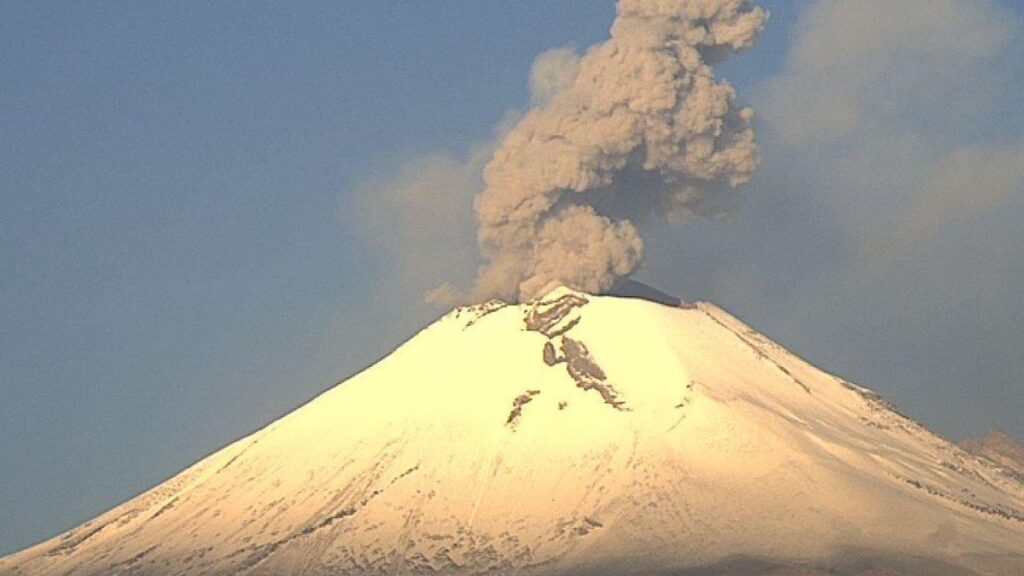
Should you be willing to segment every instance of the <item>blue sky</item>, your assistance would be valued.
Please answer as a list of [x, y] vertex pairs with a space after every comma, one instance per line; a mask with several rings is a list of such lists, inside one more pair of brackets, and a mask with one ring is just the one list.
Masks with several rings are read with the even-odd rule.
[[[374, 192], [414, 158], [441, 154], [463, 161], [508, 113], [529, 106], [528, 69], [538, 53], [561, 45], [587, 46], [606, 38], [614, 2], [461, 0], [441, 2], [310, 2], [293, 5], [218, 3], [5, 3], [0, 6], [0, 451], [0, 555], [54, 534], [140, 492], [380, 358], [439, 313], [421, 302], [424, 287], [403, 276], [398, 260], [420, 254], [383, 220], [364, 212]], [[765, 161], [738, 213], [726, 221], [677, 227], [655, 224], [648, 232], [649, 258], [638, 276], [667, 291], [718, 302], [816, 364], [880, 391], [942, 434], [959, 437], [997, 426], [1024, 438], [1024, 290], [1022, 174], [1015, 163], [1024, 138], [1020, 5], [1007, 1], [906, 0], [904, 4], [823, 0], [758, 2], [774, 13], [761, 44], [718, 70], [759, 113]]]

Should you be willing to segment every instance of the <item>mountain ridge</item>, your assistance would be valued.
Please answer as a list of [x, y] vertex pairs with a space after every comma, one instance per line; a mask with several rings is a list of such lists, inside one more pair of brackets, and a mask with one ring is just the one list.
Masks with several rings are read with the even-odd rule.
[[160, 486], [63, 535], [0, 560], [0, 574], [331, 574], [758, 574], [814, 573], [1009, 576], [1024, 568], [1024, 481], [944, 440], [898, 412], [877, 394], [816, 369], [713, 304], [674, 308], [631, 298], [590, 296], [562, 288], [520, 306], [496, 301], [453, 310], [375, 365], [259, 431], [216, 452]]

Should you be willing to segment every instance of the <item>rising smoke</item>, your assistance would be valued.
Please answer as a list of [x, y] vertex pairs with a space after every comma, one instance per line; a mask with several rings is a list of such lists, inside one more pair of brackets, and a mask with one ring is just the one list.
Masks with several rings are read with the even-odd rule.
[[[755, 43], [766, 22], [768, 13], [745, 0], [620, 0], [610, 39], [579, 56], [562, 48], [539, 58], [533, 73], [534, 108], [506, 133], [484, 170], [484, 190], [475, 198], [479, 250], [483, 260], [471, 299], [527, 300], [558, 284], [590, 292], [606, 290], [616, 279], [633, 273], [643, 257], [644, 244], [635, 224], [650, 215], [660, 215], [676, 222], [716, 212], [716, 198], [750, 179], [760, 159], [751, 124], [753, 111], [735, 106], [736, 91], [727, 83], [716, 81], [712, 64]], [[435, 298], [450, 299], [452, 292], [447, 288], [435, 293]]]

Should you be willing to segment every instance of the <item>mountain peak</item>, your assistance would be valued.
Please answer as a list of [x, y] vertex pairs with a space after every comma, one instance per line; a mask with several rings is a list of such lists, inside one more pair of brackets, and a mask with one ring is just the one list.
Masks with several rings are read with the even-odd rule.
[[982, 439], [968, 439], [961, 443], [961, 447], [974, 455], [985, 458], [999, 465], [1007, 468], [1019, 474], [1024, 478], [1024, 446], [1000, 430], [992, 429]]
[[380, 362], [263, 429], [220, 450], [164, 484], [50, 541], [0, 560], [0, 574], [248, 574], [510, 574], [542, 576], [575, 573], [719, 574], [726, 569], [752, 575], [787, 569], [843, 569], [929, 576], [1010, 576], [1024, 566], [1024, 479], [991, 462], [968, 454], [896, 412], [876, 394], [818, 370], [716, 306], [669, 307], [644, 299], [589, 295], [562, 288], [520, 305], [495, 301], [453, 310]]

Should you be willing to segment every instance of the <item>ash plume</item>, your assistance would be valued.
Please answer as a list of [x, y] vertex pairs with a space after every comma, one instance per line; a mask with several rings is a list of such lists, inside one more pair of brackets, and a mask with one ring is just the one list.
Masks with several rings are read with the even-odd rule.
[[[473, 202], [478, 222], [477, 242], [484, 265], [480, 268], [470, 299], [499, 298], [512, 301], [528, 299], [559, 283], [588, 292], [605, 291], [617, 278], [631, 275], [643, 258], [644, 244], [636, 224], [653, 214], [678, 222], [720, 211], [718, 199], [731, 189], [749, 181], [760, 159], [751, 124], [753, 110], [737, 107], [735, 90], [728, 84], [715, 79], [713, 64], [755, 43], [769, 15], [748, 0], [620, 0], [609, 40], [591, 48], [582, 57], [564, 48], [539, 57], [533, 71], [534, 107], [504, 135], [484, 171], [484, 189]], [[452, 299], [450, 285], [436, 291], [435, 298]]]

